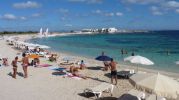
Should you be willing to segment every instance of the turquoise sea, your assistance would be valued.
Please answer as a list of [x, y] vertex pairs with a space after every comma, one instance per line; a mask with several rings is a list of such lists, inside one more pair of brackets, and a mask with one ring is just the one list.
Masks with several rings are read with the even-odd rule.
[[[130, 65], [132, 65], [131, 64], [127, 62], [123, 62], [123, 58], [132, 55], [130, 54], [134, 51], [135, 55], [140, 55], [148, 58], [154, 62], [155, 64], [152, 66], [140, 66], [151, 69], [155, 69], [173, 72], [179, 73], [179, 66], [174, 63], [179, 60], [179, 31], [152, 31], [154, 32], [144, 33], [134, 33], [112, 34], [107, 34], [85, 35], [74, 35], [58, 37], [54, 37], [33, 39], [29, 40], [30, 42], [35, 43], [47, 45], [51, 47], [51, 50], [56, 51], [69, 53], [94, 59], [96, 56], [100, 55], [103, 50], [107, 56], [113, 57], [116, 61], [123, 64]], [[121, 53], [121, 49], [127, 50], [127, 54], [122, 55]]]

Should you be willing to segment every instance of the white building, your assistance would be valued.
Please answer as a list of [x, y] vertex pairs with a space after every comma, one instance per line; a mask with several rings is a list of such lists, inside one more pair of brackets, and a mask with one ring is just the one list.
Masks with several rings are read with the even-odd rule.
[[116, 28], [108, 28], [108, 32], [110, 33], [114, 33], [118, 31]]

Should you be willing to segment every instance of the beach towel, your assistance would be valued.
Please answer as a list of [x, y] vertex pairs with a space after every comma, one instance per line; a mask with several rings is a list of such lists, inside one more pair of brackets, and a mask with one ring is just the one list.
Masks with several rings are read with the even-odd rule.
[[66, 75], [64, 75], [74, 79], [79, 80], [83, 79], [82, 78], [75, 76], [70, 73], [66, 73]]
[[41, 64], [38, 66], [43, 67], [48, 67], [53, 65], [47, 64]]
[[44, 60], [46, 61], [43, 61], [43, 63], [50, 64], [54, 64], [56, 62], [52, 62], [48, 60]]

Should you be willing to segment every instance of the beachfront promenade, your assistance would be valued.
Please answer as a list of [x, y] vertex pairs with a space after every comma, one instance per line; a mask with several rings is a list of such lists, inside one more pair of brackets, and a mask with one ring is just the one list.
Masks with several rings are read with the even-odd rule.
[[[11, 46], [6, 44], [8, 43], [4, 40], [0, 40], [0, 53], [2, 57], [7, 57], [10, 66], [5, 67], [3, 66], [0, 67], [0, 99], [3, 100], [11, 100], [9, 99], [18, 100], [88, 100], [95, 99], [95, 97], [94, 96], [90, 97], [89, 98], [85, 96], [83, 92], [85, 88], [97, 86], [103, 82], [107, 82], [110, 83], [110, 79], [108, 75], [111, 71], [102, 71], [99, 66], [105, 66], [100, 62], [93, 59], [84, 58], [62, 53], [58, 54], [60, 55], [57, 63], [55, 62], [49, 63], [53, 66], [58, 66], [59, 63], [63, 62], [65, 62], [61, 59], [65, 57], [70, 57], [75, 58], [75, 61], [79, 61], [83, 60], [88, 63], [87, 64], [88, 69], [82, 70], [80, 70], [80, 73], [89, 77], [86, 79], [77, 79], [65, 76], [54, 74], [57, 71], [51, 70], [47, 67], [43, 67], [37, 68], [30, 66], [28, 68], [29, 77], [25, 79], [24, 79], [22, 75], [23, 71], [22, 68], [21, 63], [18, 63], [18, 72], [17, 79], [13, 79], [11, 76], [12, 72], [12, 67], [10, 64], [12, 60], [13, 60], [15, 56], [19, 56], [19, 59], [23, 58], [18, 54], [22, 52], [20, 51], [15, 49]], [[115, 100], [125, 93], [129, 91], [134, 88], [131, 84], [128, 79], [118, 79], [118, 83], [114, 88], [113, 92], [113, 96], [111, 98], [111, 95], [107, 93], [103, 93], [102, 98], [105, 100]], [[41, 63], [47, 63], [48, 59], [44, 58], [40, 58]], [[25, 39], [29, 39], [29, 36], [25, 36], [20, 36], [20, 39], [21, 37], [23, 42]]]

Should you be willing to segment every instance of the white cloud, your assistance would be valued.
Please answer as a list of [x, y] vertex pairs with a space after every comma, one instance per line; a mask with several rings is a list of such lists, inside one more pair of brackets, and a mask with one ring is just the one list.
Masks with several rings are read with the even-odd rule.
[[135, 4], [133, 3], [138, 4], [154, 4], [166, 1], [164, 0], [122, 0], [122, 2], [127, 3], [128, 3]]
[[42, 15], [39, 13], [36, 13], [32, 14], [32, 17], [40, 17]]
[[72, 27], [74, 25], [70, 24], [66, 24], [63, 26], [68, 27]]
[[27, 20], [27, 17], [23, 16], [16, 16], [13, 14], [12, 14], [7, 13], [7, 14], [2, 15], [4, 16], [0, 16], [0, 19], [9, 20], [9, 21], [12, 20]]
[[119, 12], [116, 12], [116, 16], [123, 16], [123, 13]]
[[27, 18], [23, 16], [19, 18], [22, 20], [26, 20]]
[[98, 10], [92, 11], [93, 14], [105, 16], [109, 17], [118, 16], [123, 16], [123, 13], [121, 12], [108, 12], [97, 9]]
[[154, 6], [152, 6], [151, 9], [153, 11], [158, 11], [160, 9], [158, 7]]
[[176, 9], [176, 13], [179, 13], [179, 9]]
[[110, 17], [114, 16], [114, 13], [112, 12], [110, 13], [105, 13], [105, 16], [109, 16]]
[[104, 1], [102, 0], [67, 0], [70, 2], [74, 2], [78, 3], [76, 2], [83, 3], [96, 4], [102, 3]]
[[155, 6], [153, 6], [150, 8], [153, 15], [163, 15], [163, 13], [164, 12], [160, 11], [160, 8]]
[[102, 0], [85, 0], [89, 2], [87, 3], [96, 3], [94, 4], [98, 3], [102, 3], [104, 1]]
[[159, 11], [155, 11], [151, 13], [154, 15], [163, 15], [163, 13]]
[[94, 11], [91, 12], [97, 14], [101, 14], [102, 12], [102, 11], [98, 9]]
[[168, 8], [179, 8], [179, 2], [175, 1], [169, 1], [164, 3], [161, 5]]
[[61, 8], [57, 10], [61, 13], [68, 13], [70, 11], [67, 9]]
[[87, 0], [68, 0], [71, 2], [85, 2]]
[[15, 15], [11, 14], [3, 14], [5, 15], [1, 16], [1, 19], [10, 20], [16, 20], [17, 18]]
[[63, 21], [65, 21], [67, 19], [64, 17], [59, 18]]
[[28, 2], [15, 3], [13, 5], [14, 8], [36, 8], [41, 7], [39, 6], [41, 5], [36, 2], [30, 1], [26, 1]]
[[121, 0], [122, 3], [129, 4], [133, 4], [138, 5], [136, 4], [141, 5], [148, 5], [153, 7], [150, 7], [150, 10], [153, 15], [163, 15], [168, 13], [169, 12], [178, 12], [175, 10], [179, 9], [179, 1], [177, 0]]

